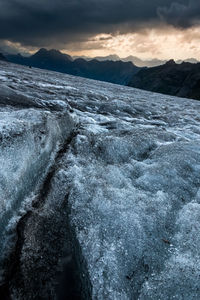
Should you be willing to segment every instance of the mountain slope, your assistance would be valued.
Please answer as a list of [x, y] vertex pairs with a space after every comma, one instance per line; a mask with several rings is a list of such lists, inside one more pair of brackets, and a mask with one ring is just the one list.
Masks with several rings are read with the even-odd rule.
[[0, 54], [0, 60], [3, 61], [7, 61], [6, 57], [1, 53]]
[[130, 62], [112, 61], [104, 61], [100, 62], [97, 60], [86, 61], [86, 60], [80, 58], [73, 61], [71, 57], [56, 50], [47, 50], [43, 48], [33, 55], [29, 57], [24, 57], [20, 55], [11, 55], [7, 56], [9, 60], [14, 63], [36, 67], [44, 69], [56, 71], [73, 75], [80, 76], [93, 79], [126, 85], [130, 80], [134, 74], [136, 74], [139, 70], [139, 68], [135, 66]]
[[125, 85], [132, 77], [132, 76], [138, 72], [139, 68], [135, 67], [131, 62], [127, 62], [115, 61], [117, 62], [111, 61], [103, 61], [93, 60], [86, 62], [86, 61], [82, 59], [78, 59], [74, 61], [75, 72], [73, 72], [73, 75], [76, 75], [93, 79], [98, 80], [105, 81], [113, 83], [119, 83]]
[[200, 63], [194, 64], [184, 62], [180, 64], [177, 64], [172, 60], [163, 65], [158, 67], [140, 70], [132, 79], [129, 83], [129, 86], [150, 91], [155, 92], [183, 97], [192, 98], [200, 100]]

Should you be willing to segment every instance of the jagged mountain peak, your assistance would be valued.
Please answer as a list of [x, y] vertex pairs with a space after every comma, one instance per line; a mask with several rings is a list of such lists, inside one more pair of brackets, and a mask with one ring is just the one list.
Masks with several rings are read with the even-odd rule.
[[172, 65], [176, 65], [176, 63], [174, 59], [169, 59], [171, 60], [167, 61], [165, 65], [169, 65], [168, 66]]
[[40, 48], [42, 49], [39, 49], [36, 53], [31, 56], [34, 58], [40, 58], [47, 57], [53, 59], [61, 59], [65, 60], [72, 61], [72, 59], [70, 55], [63, 53], [58, 50], [54, 49], [51, 49], [49, 50], [45, 48]]

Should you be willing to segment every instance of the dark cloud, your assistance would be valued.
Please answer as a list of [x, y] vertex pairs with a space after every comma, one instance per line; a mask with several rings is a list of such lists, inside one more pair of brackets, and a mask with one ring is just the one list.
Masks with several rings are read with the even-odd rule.
[[176, 26], [189, 26], [194, 23], [198, 16], [198, 11], [200, 11], [200, 4], [195, 3], [199, 1], [191, 0], [188, 4], [188, 0], [176, 0], [178, 1], [167, 0], [74, 0], [0, 0], [0, 40], [6, 39], [15, 42], [19, 42], [23, 45], [36, 47], [47, 46], [59, 48], [63, 45], [72, 43], [75, 41], [84, 41], [96, 34], [103, 33], [108, 33], [115, 34], [120, 32], [125, 33], [140, 30], [150, 26], [154, 26], [163, 21], [167, 22]]
[[200, 1], [198, 0], [190, 0], [189, 3], [185, 4], [174, 2], [168, 7], [158, 8], [158, 15], [164, 20], [168, 23], [173, 25], [177, 27], [186, 28], [193, 26], [200, 23]]

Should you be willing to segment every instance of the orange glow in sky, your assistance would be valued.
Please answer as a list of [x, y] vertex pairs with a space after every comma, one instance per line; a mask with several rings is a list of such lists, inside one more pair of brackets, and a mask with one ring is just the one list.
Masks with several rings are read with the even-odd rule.
[[[163, 59], [184, 59], [193, 57], [200, 60], [200, 51], [199, 47], [200, 43], [200, 27], [195, 27], [185, 30], [181, 30], [171, 27], [145, 30], [140, 32], [118, 35], [112, 36], [114, 35], [102, 34], [98, 35], [88, 41], [81, 44], [73, 44], [67, 47], [69, 49], [63, 49], [61, 50], [72, 55], [84, 55], [93, 57], [96, 56], [105, 56], [111, 54], [116, 54], [121, 57], [132, 55], [136, 56], [142, 59], [150, 59], [154, 58]], [[78, 49], [80, 50], [73, 50]]]

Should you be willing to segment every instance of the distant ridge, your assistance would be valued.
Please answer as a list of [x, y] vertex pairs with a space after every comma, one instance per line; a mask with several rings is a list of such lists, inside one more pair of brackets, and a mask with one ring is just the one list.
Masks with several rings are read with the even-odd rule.
[[175, 95], [181, 97], [191, 98], [195, 99], [200, 100], [200, 63], [193, 64], [188, 62], [182, 62], [181, 64], [177, 64], [174, 60], [170, 60], [165, 64], [161, 66], [145, 69], [140, 70], [132, 79], [129, 83], [129, 86], [154, 92], [156, 92], [171, 95]]
[[[165, 61], [167, 60], [160, 60], [156, 59], [148, 60], [143, 60], [135, 56], [129, 56], [124, 58], [120, 58], [118, 55], [112, 54], [114, 55], [102, 56], [98, 56], [93, 58], [84, 56], [80, 58], [86, 59], [84, 60], [90, 61], [94, 59], [99, 61], [103, 61], [107, 60], [116, 61], [131, 62], [135, 65], [139, 67], [151, 67], [161, 65], [167, 62]], [[81, 57], [74, 56], [73, 58], [76, 59]]]
[[[135, 56], [130, 55], [130, 56], [124, 58], [120, 58], [120, 57], [114, 54], [113, 55], [105, 56], [106, 57], [100, 56], [93, 58], [88, 57], [84, 56], [82, 58], [88, 61], [95, 59], [101, 61], [110, 60], [114, 61], [118, 61], [120, 60], [124, 62], [131, 62], [135, 65], [142, 68], [143, 67], [153, 67], [162, 65], [166, 63], [168, 61], [166, 60], [161, 60], [154, 58], [156, 59], [143, 60]], [[179, 64], [183, 62], [198, 63], [199, 61], [193, 58], [189, 58], [185, 60], [178, 60], [175, 62]], [[72, 58], [76, 59], [78, 58], [80, 58], [76, 56]]]
[[97, 80], [120, 84], [127, 85], [133, 76], [135, 74], [141, 69], [137, 67], [131, 62], [114, 61], [110, 60], [103, 61], [99, 61], [95, 59], [88, 61], [82, 58], [80, 58], [73, 60], [71, 56], [54, 49], [50, 50], [44, 49], [46, 48], [42, 48], [30, 57], [24, 57], [20, 54], [16, 55], [7, 55], [8, 60], [14, 63], [31, 66], [44, 69], [65, 73], [77, 76], [80, 76]]

